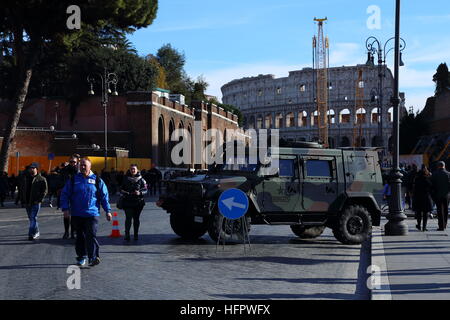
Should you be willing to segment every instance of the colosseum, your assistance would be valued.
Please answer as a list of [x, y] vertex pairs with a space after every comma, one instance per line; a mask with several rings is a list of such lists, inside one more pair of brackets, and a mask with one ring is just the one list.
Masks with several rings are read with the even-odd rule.
[[[276, 78], [272, 75], [262, 75], [234, 80], [222, 86], [223, 103], [233, 105], [241, 109], [244, 119], [244, 128], [264, 129], [275, 128], [279, 129], [281, 138], [291, 141], [318, 141], [318, 113], [315, 101], [316, 92], [315, 87], [315, 70], [311, 68], [305, 68], [298, 71], [290, 71], [288, 77]], [[377, 146], [381, 145], [378, 139], [379, 125], [381, 119], [382, 132], [382, 145], [389, 151], [393, 124], [393, 110], [390, 101], [393, 91], [394, 80], [391, 70], [384, 66], [378, 70], [378, 66], [362, 65], [330, 68], [328, 74], [329, 100], [328, 104], [329, 140], [330, 147], [344, 147], [353, 145], [355, 121], [358, 127], [357, 134], [361, 146]], [[363, 104], [355, 112], [357, 87], [362, 88], [364, 92]], [[400, 106], [401, 114], [406, 113], [404, 93], [400, 93], [401, 102]], [[378, 90], [379, 76], [379, 71], [383, 76], [383, 88], [381, 97]], [[362, 70], [362, 81], [358, 80], [359, 70]], [[378, 99], [382, 100], [380, 113], [378, 109]]]

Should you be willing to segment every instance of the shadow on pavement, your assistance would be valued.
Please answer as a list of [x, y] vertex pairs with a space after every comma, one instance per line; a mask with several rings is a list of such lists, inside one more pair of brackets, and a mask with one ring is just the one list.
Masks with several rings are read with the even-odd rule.
[[420, 276], [437, 275], [448, 274], [450, 279], [450, 267], [441, 267], [439, 268], [431, 268], [415, 269], [401, 270], [397, 270], [389, 271], [389, 275], [394, 276]]
[[398, 295], [401, 294], [435, 294], [450, 293], [450, 283], [426, 283], [424, 284], [391, 284], [390, 287], [392, 294]]
[[297, 283], [312, 284], [349, 284], [353, 285], [354, 283], [356, 286], [357, 279], [349, 279], [327, 278], [312, 278], [306, 279], [274, 278], [236, 278], [236, 280], [260, 281], [268, 281], [285, 282], [299, 284]]
[[310, 259], [298, 258], [288, 257], [284, 257], [267, 256], [263, 257], [239, 257], [217, 258], [213, 257], [207, 258], [197, 257], [199, 258], [183, 258], [183, 260], [195, 262], [216, 261], [231, 262], [235, 261], [236, 262], [256, 262], [273, 263], [291, 265], [313, 265], [335, 263], [354, 263], [360, 260], [336, 260], [328, 259], [330, 260]]
[[7, 270], [26, 269], [67, 269], [67, 267], [71, 265], [69, 264], [32, 264], [28, 265], [24, 265], [4, 266], [0, 266], [0, 270]]
[[217, 298], [234, 299], [252, 299], [257, 300], [280, 299], [319, 299], [342, 300], [358, 300], [359, 298], [358, 296], [353, 294], [335, 293], [329, 293], [307, 294], [289, 294], [273, 293], [268, 294], [227, 294], [219, 295], [221, 294], [214, 295], [210, 295]]

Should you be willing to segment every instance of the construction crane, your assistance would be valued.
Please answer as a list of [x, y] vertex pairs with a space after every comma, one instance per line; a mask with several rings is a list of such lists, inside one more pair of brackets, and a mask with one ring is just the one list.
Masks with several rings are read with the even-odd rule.
[[314, 18], [314, 20], [318, 25], [318, 35], [313, 37], [313, 64], [316, 70], [317, 76], [315, 80], [316, 84], [316, 98], [318, 118], [318, 127], [319, 143], [323, 144], [326, 149], [329, 145], [328, 134], [328, 80], [329, 58], [329, 40], [327, 36], [325, 39], [323, 32], [323, 25], [327, 18], [321, 19]]
[[[364, 106], [364, 90], [363, 73], [362, 69], [358, 69], [358, 79], [356, 83], [355, 105], [354, 110], [354, 115], [353, 138], [353, 147], [362, 147], [362, 143], [363, 129], [362, 130], [364, 115], [363, 117], [362, 109]], [[358, 111], [361, 110], [360, 115], [361, 115], [358, 120]]]

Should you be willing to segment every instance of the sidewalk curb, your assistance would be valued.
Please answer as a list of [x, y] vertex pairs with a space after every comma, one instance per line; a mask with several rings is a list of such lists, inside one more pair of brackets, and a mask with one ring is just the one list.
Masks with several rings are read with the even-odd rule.
[[373, 227], [371, 238], [371, 266], [369, 271], [367, 272], [371, 274], [372, 285], [373, 287], [371, 290], [371, 300], [392, 300], [392, 298], [389, 281], [387, 265], [385, 256], [384, 252], [383, 239], [383, 230], [379, 227]]

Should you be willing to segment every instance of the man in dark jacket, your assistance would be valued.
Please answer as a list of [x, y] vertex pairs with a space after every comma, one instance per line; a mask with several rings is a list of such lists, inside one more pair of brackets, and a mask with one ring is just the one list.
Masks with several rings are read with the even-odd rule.
[[[69, 162], [61, 171], [61, 178], [60, 189], [58, 192], [59, 196], [58, 201], [58, 209], [61, 205], [60, 202], [60, 198], [62, 190], [66, 183], [72, 179], [78, 172], [79, 162], [79, 155], [75, 154], [70, 157]], [[74, 225], [71, 220], [71, 216], [64, 216], [64, 227], [65, 231], [62, 239], [68, 239], [69, 235], [69, 227], [71, 231], [71, 239], [75, 239], [75, 230]]]
[[437, 170], [433, 173], [432, 178], [434, 200], [437, 206], [438, 224], [439, 226], [438, 231], [443, 231], [447, 228], [448, 214], [449, 197], [450, 187], [450, 173], [445, 170], [445, 163], [441, 161], [437, 165]]
[[45, 178], [41, 176], [38, 172], [38, 163], [33, 163], [28, 166], [27, 172], [23, 175], [22, 180], [20, 184], [21, 190], [20, 194], [21, 196], [21, 203], [25, 206], [30, 223], [28, 236], [29, 234], [28, 240], [33, 240], [38, 238], [40, 234], [37, 220], [37, 216], [40, 210], [41, 204], [47, 193], [47, 182]]

